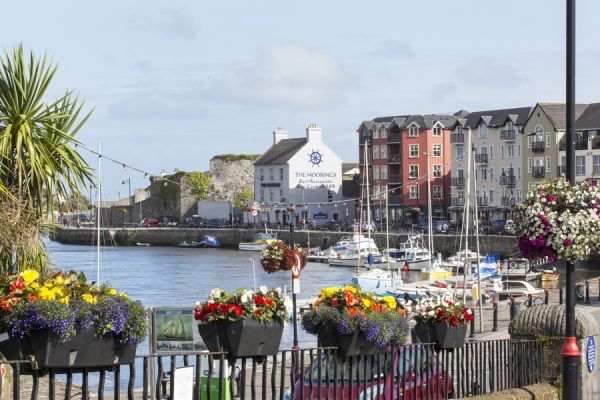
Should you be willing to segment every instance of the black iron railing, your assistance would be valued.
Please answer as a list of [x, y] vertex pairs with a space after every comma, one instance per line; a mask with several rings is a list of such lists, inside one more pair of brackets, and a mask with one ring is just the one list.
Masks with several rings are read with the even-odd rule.
[[507, 141], [514, 141], [516, 132], [514, 129], [510, 129], [506, 130], [501, 130], [500, 135], [500, 140]]
[[[173, 398], [178, 367], [193, 366], [193, 398], [214, 399], [236, 398], [245, 399], [327, 399], [360, 398], [401, 399], [406, 398], [433, 399], [462, 398], [511, 388], [527, 386], [541, 381], [543, 368], [542, 342], [498, 340], [493, 341], [473, 341], [458, 349], [437, 351], [432, 344], [405, 345], [379, 354], [345, 358], [339, 357], [335, 348], [313, 348], [283, 351], [274, 356], [239, 359], [230, 364], [223, 353], [203, 353], [197, 352], [170, 354], [153, 357], [141, 356], [136, 363], [111, 369], [87, 370], [72, 372], [53, 370], [31, 372], [29, 361], [11, 363], [14, 375], [13, 399], [66, 398], [79, 393], [81, 398], [148, 399], [152, 390], [156, 399]], [[140, 378], [135, 365], [142, 365]], [[122, 369], [125, 373], [127, 384], [123, 384]], [[153, 381], [150, 373], [152, 365], [155, 372]], [[27, 372], [29, 376], [21, 376], [22, 372]]]

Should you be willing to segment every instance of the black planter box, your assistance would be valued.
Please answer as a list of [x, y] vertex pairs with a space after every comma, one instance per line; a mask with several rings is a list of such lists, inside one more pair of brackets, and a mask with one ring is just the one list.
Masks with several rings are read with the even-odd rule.
[[0, 352], [9, 360], [27, 360], [30, 355], [34, 355], [39, 368], [63, 368], [70, 369], [104, 367], [122, 364], [130, 364], [135, 360], [136, 345], [121, 343], [112, 336], [96, 337], [92, 329], [86, 329], [71, 337], [68, 341], [61, 343], [47, 331], [38, 331], [25, 336], [23, 340], [9, 337], [6, 333], [0, 334]]
[[414, 332], [417, 339], [422, 343], [434, 343], [438, 349], [449, 349], [463, 347], [467, 330], [467, 325], [454, 327], [444, 323], [437, 323], [433, 324], [422, 324], [414, 326]]
[[276, 355], [279, 349], [283, 328], [282, 323], [272, 321], [264, 323], [251, 319], [243, 319], [233, 322], [228, 322], [224, 321], [213, 323], [204, 323], [198, 324], [199, 332], [209, 351], [219, 351], [221, 347], [222, 350], [228, 353], [228, 356], [236, 358], [241, 357]]
[[318, 336], [319, 345], [323, 347], [338, 347], [339, 349], [338, 354], [342, 357], [348, 357], [352, 356], [376, 354], [385, 351], [385, 348], [380, 348], [364, 339], [357, 333], [349, 335], [339, 335], [334, 325], [326, 324], [319, 327]]

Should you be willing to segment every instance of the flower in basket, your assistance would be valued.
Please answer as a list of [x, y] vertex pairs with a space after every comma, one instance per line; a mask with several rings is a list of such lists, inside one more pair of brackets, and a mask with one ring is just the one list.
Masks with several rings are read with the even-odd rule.
[[82, 330], [90, 327], [98, 337], [110, 335], [124, 343], [137, 344], [145, 338], [147, 326], [146, 311], [140, 302], [131, 300], [123, 293], [119, 293], [113, 288], [105, 284], [98, 287], [87, 281], [83, 273], [64, 272], [42, 275], [33, 270], [25, 270], [17, 275], [5, 275], [0, 277], [0, 330], [8, 333], [10, 337], [17, 337], [23, 340], [25, 336], [35, 332], [47, 330], [60, 342], [65, 342]]
[[342, 287], [323, 288], [318, 298], [314, 303], [311, 310], [304, 313], [302, 317], [302, 324], [305, 330], [312, 334], [318, 334], [320, 328], [326, 325], [333, 326], [338, 335], [351, 335], [357, 333], [365, 340], [380, 348], [403, 344], [409, 331], [409, 327], [404, 308], [400, 306], [392, 296], [376, 297], [372, 292], [364, 292], [358, 286], [349, 285]]
[[439, 304], [434, 306], [428, 305], [422, 307], [412, 316], [416, 323], [421, 325], [439, 323], [445, 323], [454, 327], [467, 325], [471, 321], [473, 320], [473, 312], [471, 308], [459, 303], [455, 303], [445, 299]]
[[516, 214], [516, 232], [518, 239], [518, 248], [526, 258], [547, 257], [551, 260], [560, 259], [572, 262], [589, 258], [591, 252], [600, 250], [600, 189], [594, 183], [582, 182], [572, 187], [564, 178], [559, 178], [551, 182], [543, 182], [529, 191], [527, 199], [518, 208]]
[[261, 254], [261, 263], [265, 271], [270, 273], [282, 270], [291, 270], [297, 261], [296, 256], [300, 258], [303, 268], [306, 263], [306, 255], [298, 249], [294, 248], [279, 240], [270, 243], [264, 248]]
[[281, 288], [269, 289], [265, 286], [261, 286], [258, 291], [254, 292], [250, 290], [242, 289], [238, 289], [233, 292], [229, 292], [219, 289], [213, 289], [210, 294], [208, 300], [196, 303], [194, 314], [195, 319], [202, 322], [231, 321], [236, 321], [242, 319], [252, 319], [262, 322], [267, 322], [272, 321], [284, 323], [289, 322], [290, 318], [286, 305], [288, 301], [282, 295]]

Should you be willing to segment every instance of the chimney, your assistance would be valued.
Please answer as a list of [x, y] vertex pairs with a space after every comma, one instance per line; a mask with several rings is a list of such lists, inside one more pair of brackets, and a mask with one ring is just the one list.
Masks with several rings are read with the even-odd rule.
[[285, 129], [278, 127], [273, 133], [273, 144], [277, 144], [280, 141], [288, 138], [288, 133]]
[[308, 142], [314, 141], [315, 142], [321, 142], [322, 140], [322, 130], [316, 123], [313, 123], [309, 124], [306, 130], [307, 134], [306, 137]]

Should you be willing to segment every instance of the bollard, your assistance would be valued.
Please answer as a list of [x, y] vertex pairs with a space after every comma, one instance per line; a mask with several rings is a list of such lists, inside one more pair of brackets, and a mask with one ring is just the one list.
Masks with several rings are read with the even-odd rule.
[[528, 295], [528, 307], [531, 307], [533, 304], [533, 296], [530, 292]]
[[512, 296], [510, 298], [510, 320], [513, 320], [516, 316], [517, 311], [516, 309], [516, 305], [515, 298], [516, 297]]
[[587, 280], [585, 283], [585, 304], [590, 304], [590, 292], [589, 283]]
[[545, 295], [544, 300], [544, 304], [547, 305], [549, 304], [549, 292], [548, 288], [545, 288], [544, 291]]
[[562, 305], [563, 303], [563, 288], [561, 287], [559, 287], [559, 304]]
[[475, 338], [475, 312], [472, 313], [473, 317], [473, 318], [470, 323], [470, 333], [469, 338]]
[[493, 326], [492, 330], [493, 332], [498, 331], [498, 305], [499, 303], [497, 299], [495, 297], [492, 303], [493, 305]]

